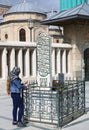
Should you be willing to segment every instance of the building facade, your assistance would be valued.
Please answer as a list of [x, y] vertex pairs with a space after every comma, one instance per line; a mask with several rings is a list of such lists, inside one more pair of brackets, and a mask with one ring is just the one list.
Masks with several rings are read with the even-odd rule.
[[43, 24], [46, 25], [59, 25], [63, 27], [64, 31], [64, 41], [66, 44], [66, 42], [72, 46], [72, 56], [71, 60], [72, 64], [72, 76], [76, 78], [74, 79], [82, 79], [88, 81], [89, 81], [89, 4], [85, 3], [79, 5], [74, 8], [70, 9], [57, 13], [58, 14], [48, 19], [43, 21]]
[[71, 57], [71, 52], [72, 46], [66, 43], [64, 45], [63, 40], [63, 33], [59, 26], [53, 26], [43, 25], [39, 22], [41, 21], [47, 17], [47, 16], [44, 12], [44, 10], [41, 10], [33, 5], [27, 2], [22, 2], [22, 3], [12, 6], [11, 8], [2, 15], [1, 16], [2, 18], [0, 22], [0, 79], [3, 83], [6, 80], [7, 76], [14, 66], [18, 66], [21, 68], [21, 72], [20, 76], [24, 79], [23, 80], [27, 79], [28, 80], [36, 80], [37, 78], [37, 68], [36, 51], [37, 43], [36, 45], [36, 40], [39, 33], [44, 32], [51, 36], [51, 46], [52, 50], [51, 54], [52, 60], [51, 58], [52, 64], [51, 66], [52, 70], [52, 77], [53, 79], [57, 79], [59, 73], [63, 73], [65, 74], [65, 78], [67, 79], [72, 77]]

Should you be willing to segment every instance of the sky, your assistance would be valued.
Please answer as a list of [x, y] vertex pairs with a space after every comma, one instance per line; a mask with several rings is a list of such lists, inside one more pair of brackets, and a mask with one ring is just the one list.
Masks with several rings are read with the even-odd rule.
[[[13, 5], [17, 3], [19, 3], [23, 1], [31, 2], [32, 3], [37, 5], [47, 11], [52, 11], [52, 10], [56, 11], [60, 11], [60, 0], [0, 0], [0, 2], [4, 3], [2, 2], [7, 3], [5, 2], [9, 3], [13, 4]], [[88, 2], [89, 5], [89, 0], [87, 0]]]
[[54, 10], [58, 11], [59, 9], [59, 1], [61, 0], [5, 0], [5, 1], [9, 2], [8, 1], [13, 4], [19, 3], [23, 1], [27, 1], [38, 5], [38, 6], [42, 6], [40, 7], [47, 10]]

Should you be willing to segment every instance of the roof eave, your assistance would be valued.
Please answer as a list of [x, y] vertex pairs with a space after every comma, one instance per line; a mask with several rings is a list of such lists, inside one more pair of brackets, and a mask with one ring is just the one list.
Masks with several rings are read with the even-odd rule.
[[35, 12], [29, 11], [30, 12], [26, 11], [28, 12], [17, 12], [5, 13], [3, 16], [3, 17], [14, 14], [27, 14], [25, 13], [32, 14], [30, 13], [35, 14], [35, 13], [38, 14], [45, 15], [46, 17], [46, 14], [41, 12], [37, 12], [33, 11]]
[[48, 25], [58, 25], [63, 22], [63, 23], [71, 20], [80, 19], [84, 19], [88, 20], [89, 18], [89, 16], [77, 14], [78, 15], [74, 15], [66, 17], [54, 19], [45, 20], [41, 21], [41, 24]]

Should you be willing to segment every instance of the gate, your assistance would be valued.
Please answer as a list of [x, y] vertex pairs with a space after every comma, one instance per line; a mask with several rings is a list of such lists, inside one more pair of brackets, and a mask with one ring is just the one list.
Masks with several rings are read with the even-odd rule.
[[79, 81], [73, 82], [74, 81], [70, 82], [66, 82], [63, 86], [56, 87], [55, 91], [54, 89], [53, 91], [52, 88], [44, 88], [40, 86], [40, 87], [36, 84], [29, 84], [28, 89], [23, 91], [24, 109], [24, 119], [28, 120], [29, 121], [34, 121], [42, 123], [55, 124], [59, 127], [62, 127], [72, 121], [79, 117], [85, 113], [85, 82], [83, 81]]

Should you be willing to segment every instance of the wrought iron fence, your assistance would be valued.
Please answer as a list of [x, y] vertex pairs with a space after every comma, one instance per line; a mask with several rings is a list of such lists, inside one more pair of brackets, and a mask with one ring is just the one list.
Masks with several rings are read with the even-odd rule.
[[62, 89], [58, 91], [59, 95], [58, 93], [58, 116], [59, 114], [58, 119], [58, 124], [59, 122], [58, 126], [61, 127], [70, 122], [79, 117], [85, 113], [85, 82], [83, 81], [79, 81], [75, 82], [75, 80], [73, 84], [73, 81], [70, 85], [70, 83], [66, 84], [64, 88], [60, 88]]
[[85, 82], [83, 81], [78, 81], [73, 83], [67, 82], [63, 85], [58, 87], [57, 86], [55, 90], [53, 90], [50, 88], [41, 88], [43, 87], [36, 85], [38, 84], [29, 84], [28, 88], [27, 89], [23, 91], [24, 109], [24, 118], [29, 121], [35, 121], [39, 122], [55, 124], [59, 126], [57, 127], [61, 127], [65, 125], [70, 122], [79, 117], [85, 113]]

